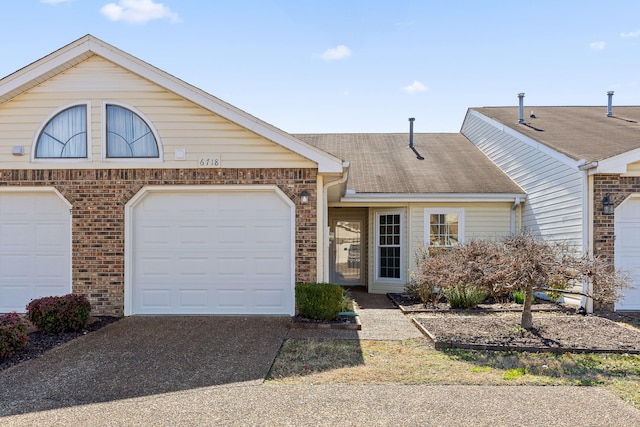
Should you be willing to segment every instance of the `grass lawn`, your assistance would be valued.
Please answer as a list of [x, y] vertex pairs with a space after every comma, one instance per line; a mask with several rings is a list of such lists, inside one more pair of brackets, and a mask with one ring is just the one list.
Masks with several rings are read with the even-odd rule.
[[425, 338], [401, 341], [291, 339], [285, 342], [269, 374], [266, 384], [374, 384], [481, 385], [564, 385], [605, 387], [640, 409], [640, 355], [592, 354], [566, 354], [501, 352], [460, 350], [435, 350]]

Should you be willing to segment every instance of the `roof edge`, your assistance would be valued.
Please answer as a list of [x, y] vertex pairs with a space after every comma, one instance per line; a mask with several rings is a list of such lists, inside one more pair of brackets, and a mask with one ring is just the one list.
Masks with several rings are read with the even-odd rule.
[[388, 202], [407, 203], [418, 202], [422, 203], [447, 202], [512, 202], [517, 199], [523, 201], [527, 198], [525, 193], [358, 193], [346, 195], [339, 200], [343, 203], [382, 202]]

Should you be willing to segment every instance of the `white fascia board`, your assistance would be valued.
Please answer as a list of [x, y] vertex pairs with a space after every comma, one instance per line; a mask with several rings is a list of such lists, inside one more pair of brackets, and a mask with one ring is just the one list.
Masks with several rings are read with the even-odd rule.
[[0, 98], [10, 92], [39, 79], [45, 74], [67, 63], [71, 62], [89, 51], [84, 45], [86, 42], [87, 38], [86, 36], [81, 39], [38, 60], [7, 76], [0, 81]]
[[640, 148], [639, 148], [599, 161], [596, 168], [589, 170], [589, 175], [600, 174], [623, 174], [627, 172], [627, 165], [635, 162], [640, 161]]
[[[472, 109], [469, 110], [469, 114], [482, 120], [494, 127], [528, 145], [546, 155], [570, 167], [578, 169], [581, 164], [585, 160], [576, 160], [551, 148], [546, 145], [531, 138], [519, 132], [515, 129], [505, 125]], [[513, 125], [517, 124], [515, 121]]]
[[523, 202], [527, 194], [486, 194], [464, 193], [432, 193], [416, 194], [408, 193], [404, 194], [396, 193], [357, 193], [355, 194], [348, 194], [340, 199], [340, 203], [374, 203], [378, 202], [417, 203], [449, 203], [480, 202], [513, 202], [517, 199]]
[[90, 49], [96, 54], [175, 93], [196, 104], [239, 125], [300, 155], [318, 164], [318, 169], [320, 173], [342, 172], [342, 160], [304, 142], [273, 126], [163, 71], [137, 58], [96, 39], [92, 39], [90, 43]]

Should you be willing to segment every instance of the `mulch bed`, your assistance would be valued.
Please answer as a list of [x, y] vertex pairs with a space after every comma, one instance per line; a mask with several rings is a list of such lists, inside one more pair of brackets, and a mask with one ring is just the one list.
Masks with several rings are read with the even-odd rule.
[[24, 361], [39, 357], [45, 352], [49, 350], [88, 333], [95, 331], [107, 325], [115, 322], [121, 319], [120, 317], [102, 316], [94, 316], [85, 330], [77, 332], [69, 332], [50, 335], [35, 331], [28, 334], [28, 340], [27, 345], [24, 351], [9, 358], [0, 360], [0, 371]]
[[405, 313], [414, 316], [413, 321], [422, 332], [433, 341], [436, 348], [456, 348], [485, 350], [547, 352], [599, 352], [640, 354], [640, 320], [629, 317], [619, 313], [606, 313], [585, 316], [577, 314], [575, 308], [537, 299], [532, 308], [534, 329], [530, 330], [520, 328], [522, 305], [511, 303], [482, 304], [471, 310], [453, 310], [445, 303], [427, 305], [404, 294], [388, 294], [389, 298]]
[[640, 330], [622, 326], [610, 320], [596, 316], [569, 315], [545, 313], [533, 313], [534, 328], [526, 331], [519, 327], [521, 316], [517, 312], [485, 315], [455, 315], [415, 317], [414, 321], [433, 342], [437, 348], [457, 348], [491, 350], [508, 350], [537, 352], [542, 351], [564, 353], [562, 352], [627, 353], [640, 354]]
[[339, 316], [338, 320], [326, 321], [310, 319], [302, 316], [298, 314], [292, 318], [292, 328], [313, 329], [332, 329], [355, 330], [361, 330], [361, 323], [358, 316]]
[[[475, 312], [479, 313], [488, 312], [522, 312], [522, 305], [513, 302], [501, 303], [483, 303], [472, 309], [451, 309], [446, 302], [441, 302], [437, 304], [425, 304], [404, 294], [396, 293], [389, 293], [388, 296], [397, 307], [405, 313], [435, 313], [450, 312], [454, 313], [459, 312]], [[532, 311], [548, 311], [552, 312], [561, 311], [566, 311], [573, 312], [576, 310], [552, 302], [536, 299], [532, 306]]]

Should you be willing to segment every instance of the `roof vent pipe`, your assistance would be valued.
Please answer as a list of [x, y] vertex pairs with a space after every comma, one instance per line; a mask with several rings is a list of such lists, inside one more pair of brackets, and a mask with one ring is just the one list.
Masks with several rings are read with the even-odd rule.
[[525, 94], [523, 93], [518, 93], [519, 103], [519, 116], [518, 123], [523, 125], [524, 121], [524, 98]]
[[415, 120], [415, 118], [409, 118], [410, 125], [409, 140], [409, 148], [412, 148], [412, 150], [414, 146], [413, 141], [413, 123]]
[[612, 98], [614, 94], [614, 91], [608, 91], [607, 93], [608, 97], [607, 116], [608, 117], [613, 117], [612, 108]]

